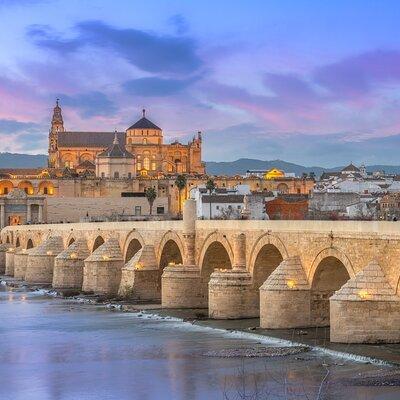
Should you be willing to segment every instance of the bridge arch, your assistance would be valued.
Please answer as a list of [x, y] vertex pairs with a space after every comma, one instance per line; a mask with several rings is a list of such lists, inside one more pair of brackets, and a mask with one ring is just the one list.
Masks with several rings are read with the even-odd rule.
[[335, 291], [339, 290], [350, 278], [355, 276], [354, 270], [349, 260], [343, 252], [333, 247], [322, 250], [317, 256], [312, 264], [309, 274], [309, 280], [311, 287], [311, 305], [310, 312], [311, 324], [314, 326], [330, 326], [330, 306], [329, 299]]
[[[184, 247], [182, 241], [180, 237], [177, 233], [172, 231], [167, 231], [163, 236], [158, 246], [157, 255], [157, 259], [160, 269], [163, 269], [169, 262], [182, 263], [184, 254]], [[164, 250], [169, 252], [171, 254], [168, 256], [165, 255], [168, 253], [164, 253], [164, 259], [163, 254]], [[165, 249], [168, 243], [169, 248]], [[172, 253], [176, 254], [173, 257]], [[165, 260], [169, 259], [169, 261]]]
[[226, 237], [219, 232], [212, 232], [204, 241], [199, 257], [199, 265], [202, 277], [205, 282], [208, 282], [212, 272], [216, 269], [231, 269], [233, 264], [233, 252], [232, 247]]
[[29, 238], [26, 243], [26, 247], [24, 248], [29, 249], [30, 249], [34, 247], [33, 242], [34, 241], [30, 238]]
[[251, 251], [249, 261], [249, 271], [252, 275], [254, 287], [258, 289], [281, 262], [289, 256], [287, 249], [280, 238], [270, 234], [266, 234], [258, 238]]
[[124, 262], [127, 263], [144, 245], [144, 240], [142, 236], [136, 231], [132, 231], [127, 236], [123, 246]]
[[308, 277], [310, 284], [313, 280], [318, 266], [323, 259], [329, 257], [333, 257], [339, 260], [343, 264], [347, 271], [351, 279], [355, 276], [355, 272], [353, 266], [351, 262], [344, 252], [339, 249], [335, 247], [330, 247], [322, 250], [317, 254], [312, 263], [308, 275]]
[[103, 244], [105, 243], [105, 242], [104, 238], [100, 235], [98, 235], [93, 242], [93, 245], [91, 247], [92, 253], [99, 247]]
[[171, 263], [178, 264], [183, 264], [183, 257], [182, 252], [179, 246], [176, 241], [172, 239], [168, 239], [163, 245], [159, 259], [159, 264], [158, 262], [159, 268], [161, 273], [166, 266]]
[[67, 248], [73, 243], [77, 240], [76, 233], [72, 231], [71, 231], [69, 235], [67, 237], [64, 243], [64, 247]]

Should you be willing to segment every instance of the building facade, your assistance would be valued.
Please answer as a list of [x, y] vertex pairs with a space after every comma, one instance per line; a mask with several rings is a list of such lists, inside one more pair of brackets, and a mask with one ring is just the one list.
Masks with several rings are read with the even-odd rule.
[[178, 173], [205, 174], [205, 167], [202, 161], [202, 139], [200, 131], [187, 145], [176, 141], [170, 144], [165, 144], [162, 129], [146, 118], [145, 109], [141, 118], [124, 132], [78, 132], [65, 130], [61, 107], [58, 100], [54, 108], [49, 135], [49, 167], [58, 169], [67, 168], [77, 170], [82, 169], [83, 164], [90, 168], [95, 169], [96, 156], [106, 150], [113, 142], [116, 134], [119, 143], [135, 156], [137, 173], [143, 176], [155, 176]]

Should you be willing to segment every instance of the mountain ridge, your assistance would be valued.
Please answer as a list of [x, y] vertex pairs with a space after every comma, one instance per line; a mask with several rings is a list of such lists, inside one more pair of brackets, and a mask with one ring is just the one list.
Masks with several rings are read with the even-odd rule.
[[[228, 175], [245, 174], [247, 170], [255, 169], [262, 170], [268, 170], [272, 168], [277, 168], [289, 173], [295, 173], [298, 177], [305, 173], [314, 172], [316, 176], [321, 175], [324, 171], [329, 172], [339, 171], [345, 166], [329, 167], [312, 166], [310, 167], [277, 159], [275, 160], [263, 160], [248, 158], [240, 158], [234, 161], [210, 161], [206, 162], [206, 169], [208, 174], [213, 175]], [[20, 153], [0, 152], [0, 168], [38, 168], [47, 166], [47, 155], [43, 154], [35, 154], [35, 155]], [[392, 165], [376, 164], [367, 166], [367, 171], [372, 171], [383, 170], [387, 173], [394, 174], [400, 174], [400, 165]]]

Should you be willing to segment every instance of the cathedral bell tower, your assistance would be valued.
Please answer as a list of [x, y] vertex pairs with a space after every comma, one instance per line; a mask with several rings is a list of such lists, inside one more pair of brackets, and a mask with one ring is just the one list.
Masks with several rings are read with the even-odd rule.
[[49, 146], [48, 153], [49, 151], [48, 166], [51, 168], [56, 168], [58, 163], [57, 164], [58, 138], [58, 132], [64, 132], [64, 128], [61, 108], [59, 105], [59, 99], [56, 100], [56, 105], [53, 110], [53, 114], [51, 122], [51, 127], [49, 133]]

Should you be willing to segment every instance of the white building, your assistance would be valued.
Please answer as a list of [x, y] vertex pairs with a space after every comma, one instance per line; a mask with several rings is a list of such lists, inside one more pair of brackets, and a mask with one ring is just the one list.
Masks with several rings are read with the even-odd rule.
[[[239, 185], [233, 189], [220, 188], [215, 190], [211, 195], [204, 186], [194, 188], [191, 192], [191, 197], [196, 200], [197, 214], [197, 219], [241, 219], [245, 213], [246, 216], [248, 211], [248, 217], [252, 219], [266, 219], [264, 200], [264, 196], [259, 194], [252, 194], [248, 185]], [[245, 206], [245, 201], [249, 210], [244, 210]], [[247, 201], [244, 200], [246, 196]]]

